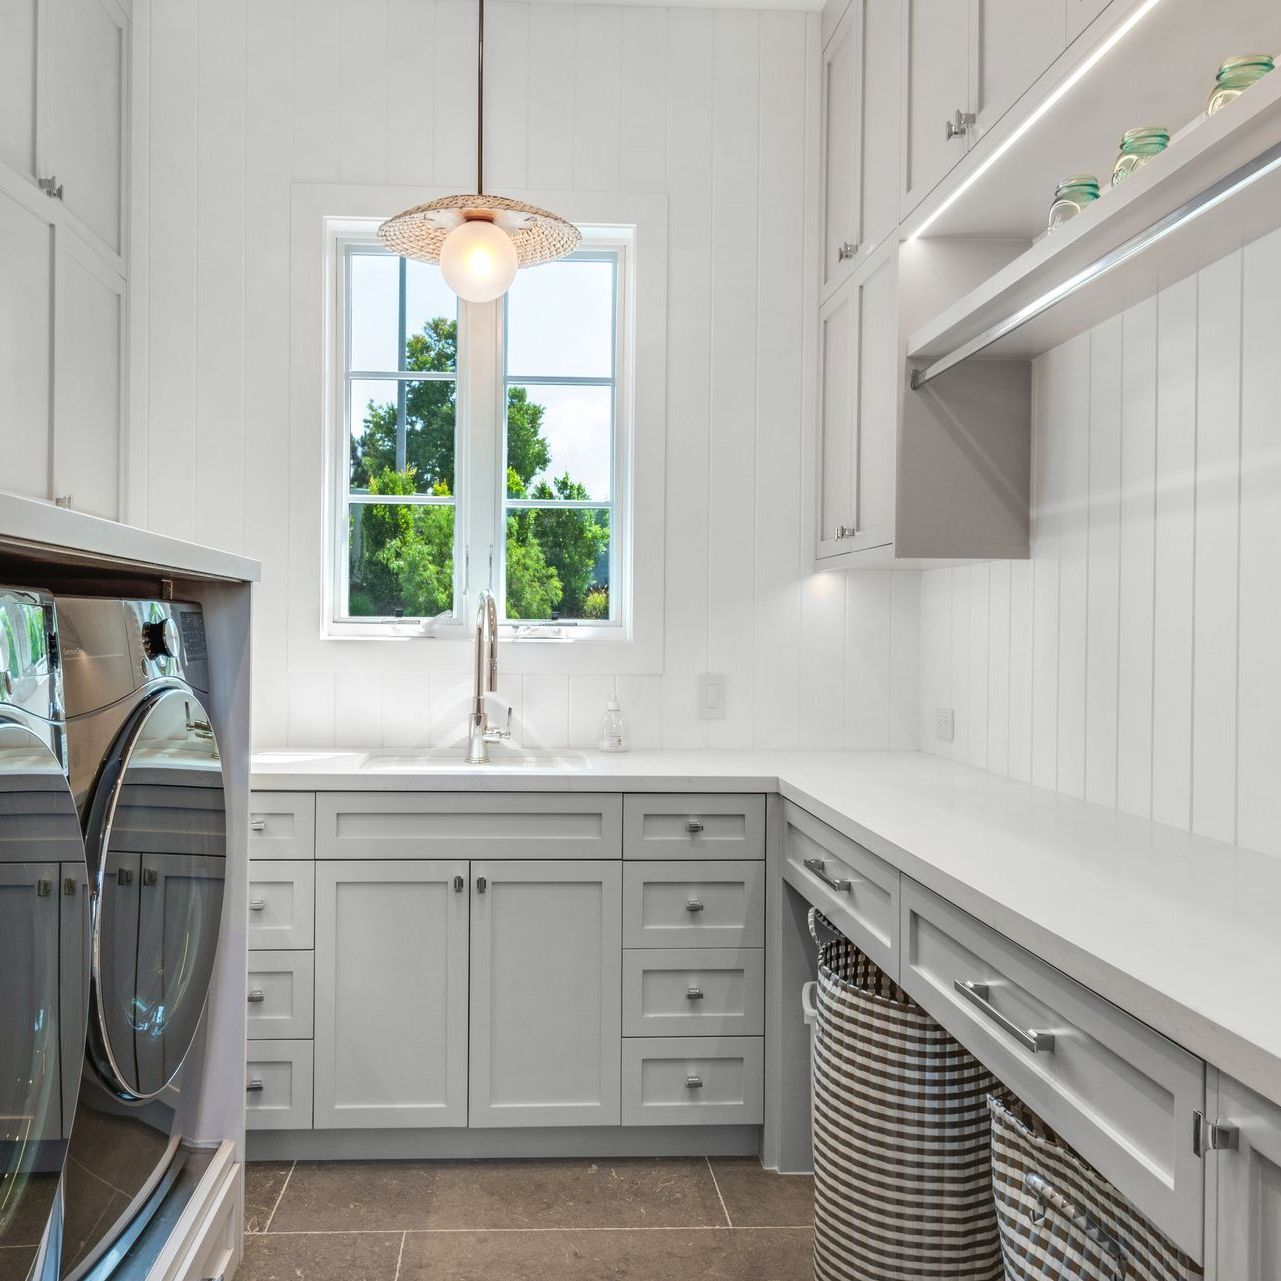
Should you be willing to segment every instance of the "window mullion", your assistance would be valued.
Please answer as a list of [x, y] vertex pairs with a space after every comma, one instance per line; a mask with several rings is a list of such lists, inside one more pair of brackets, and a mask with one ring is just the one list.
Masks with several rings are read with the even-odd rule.
[[460, 481], [460, 499], [465, 507], [466, 551], [468, 565], [466, 598], [463, 603], [464, 622], [472, 616], [481, 588], [489, 587], [499, 594], [500, 548], [497, 538], [499, 515], [497, 505], [501, 442], [501, 363], [496, 320], [501, 311], [501, 302], [483, 303], [462, 302], [461, 306], [460, 379], [465, 389], [462, 440], [466, 461], [465, 478]]

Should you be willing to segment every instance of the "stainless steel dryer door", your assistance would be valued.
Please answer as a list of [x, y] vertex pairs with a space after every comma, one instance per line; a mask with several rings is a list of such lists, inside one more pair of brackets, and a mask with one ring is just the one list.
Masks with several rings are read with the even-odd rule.
[[190, 690], [170, 687], [148, 698], [127, 722], [99, 776], [87, 829], [90, 860], [97, 888], [93, 956], [93, 1010], [89, 1038], [90, 1056], [107, 1085], [124, 1101], [154, 1098], [174, 1079], [192, 1045], [206, 1001], [219, 936], [225, 873], [225, 818], [223, 776], [216, 742], [205, 708]]
[[[85, 1029], [85, 990], [77, 958], [84, 956], [86, 917], [81, 906], [86, 893], [83, 846], [75, 803], [61, 765], [40, 736], [22, 725], [0, 718], [0, 1279], [24, 1281], [34, 1263], [55, 1199], [74, 1108]], [[68, 1054], [77, 1070], [63, 1071]]]

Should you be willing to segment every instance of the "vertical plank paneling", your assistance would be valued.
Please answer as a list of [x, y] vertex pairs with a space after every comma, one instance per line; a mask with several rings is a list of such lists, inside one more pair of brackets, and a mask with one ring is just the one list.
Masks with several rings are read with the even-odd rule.
[[529, 184], [534, 189], [567, 189], [572, 187], [574, 172], [575, 53], [576, 49], [575, 6], [568, 4], [540, 4], [530, 12], [528, 64], [538, 71], [529, 77], [528, 93], [527, 158]]
[[339, 0], [294, 0], [293, 78], [295, 99], [293, 156], [290, 174], [298, 182], [332, 182], [338, 180], [341, 168], [341, 98], [337, 90], [343, 79], [341, 39], [342, 24]]
[[976, 564], [970, 568], [969, 639], [969, 674], [967, 684], [968, 727], [966, 762], [980, 768], [987, 768], [988, 758], [989, 676], [990, 565]]
[[990, 568], [988, 625], [988, 700], [986, 768], [998, 773], [1007, 773], [1009, 769], [1010, 624], [1011, 562], [995, 562]]
[[573, 126], [574, 144], [574, 187], [580, 190], [617, 190], [619, 186], [619, 151], [621, 102], [620, 87], [622, 12], [617, 6], [576, 5], [575, 113]]
[[969, 759], [971, 658], [970, 612], [972, 599], [971, 577], [973, 567], [963, 567], [956, 570], [951, 600], [951, 703], [954, 714], [954, 739], [947, 753], [952, 759], [964, 763]]
[[1156, 388], [1156, 302], [1148, 299], [1123, 315], [1121, 482], [1118, 547], [1119, 569], [1117, 753], [1117, 805], [1123, 810], [1144, 817], [1150, 816], [1152, 789], [1152, 690], [1155, 529]]
[[937, 754], [947, 754], [948, 746], [937, 739], [935, 732], [935, 714], [938, 709], [951, 706], [950, 672], [951, 632], [951, 598], [955, 574], [952, 570], [938, 569], [920, 574], [920, 706], [919, 739], [922, 749]]
[[919, 716], [920, 665], [922, 648], [921, 617], [922, 575], [916, 571], [895, 571], [892, 576], [892, 613], [890, 627], [890, 722], [888, 747], [893, 750], [910, 750], [920, 746]]
[[[528, 52], [530, 4], [500, 1], [487, 7], [485, 50], [486, 74], [486, 180], [494, 190], [525, 188], [528, 184], [528, 104], [530, 68]], [[533, 71], [537, 76], [540, 72], [536, 66]]]
[[845, 624], [844, 746], [849, 749], [879, 748], [888, 743], [890, 720], [890, 658], [893, 576], [887, 573], [854, 571], [846, 576]]
[[1063, 515], [1057, 489], [1059, 467], [1056, 460], [1060, 435], [1051, 418], [1066, 391], [1068, 365], [1062, 347], [1046, 354], [1036, 365], [1034, 380], [1034, 436], [1031, 657], [1032, 661], [1030, 778], [1035, 785], [1052, 788], [1057, 784], [1058, 731], [1057, 727], [1059, 627], [1059, 546]]
[[1195, 276], [1163, 291], [1158, 299], [1157, 400], [1158, 428], [1156, 471], [1153, 697], [1153, 819], [1186, 829], [1189, 823], [1192, 722], [1192, 651], [1196, 394], [1197, 282]]
[[822, 573], [809, 576], [802, 583], [801, 634], [800, 720], [805, 729], [805, 748], [839, 750], [844, 746], [844, 645], [846, 574]]
[[343, 74], [339, 87], [340, 106], [340, 179], [347, 183], [381, 183], [386, 181], [387, 167], [388, 79], [381, 73], [388, 32], [388, 0], [341, 0], [340, 13]]
[[1090, 405], [1088, 431], [1088, 592], [1086, 649], [1085, 754], [1085, 795], [1087, 800], [1110, 806], [1116, 805], [1119, 611], [1119, 517], [1121, 449], [1121, 405], [1123, 320], [1118, 316], [1097, 327], [1091, 335]]
[[432, 85], [435, 100], [429, 121], [423, 120], [423, 127], [433, 126], [434, 186], [461, 191], [473, 190], [476, 180], [476, 120], [475, 113], [477, 38], [477, 9], [469, 0], [436, 0], [436, 13]]
[[726, 718], [708, 723], [708, 745], [726, 747], [755, 740], [752, 701], [748, 693], [755, 685], [755, 506], [744, 497], [755, 492], [757, 332], [757, 273], [748, 267], [758, 259], [758, 215], [760, 14], [718, 9], [714, 15], [712, 175], [713, 193], [710, 455], [718, 461], [709, 474], [707, 517], [716, 536], [710, 538], [707, 591], [709, 606], [708, 652], [711, 670], [725, 673], [737, 696], [729, 700]]
[[1033, 614], [1032, 597], [1033, 585], [1032, 562], [1024, 560], [1010, 563], [1009, 605], [1008, 771], [1011, 777], [1023, 781], [1031, 781], [1032, 705], [1032, 624]]
[[1197, 384], [1194, 605], [1192, 828], [1199, 834], [1226, 841], [1235, 840], [1237, 644], [1241, 349], [1241, 256], [1238, 252], [1201, 271], [1198, 301], [1198, 380]]
[[386, 50], [382, 62], [386, 99], [386, 154], [387, 181], [397, 185], [428, 184], [432, 182], [434, 166], [434, 132], [423, 119], [423, 104], [434, 100], [434, 59], [426, 55], [434, 47], [436, 10], [435, 0], [388, 0]]
[[683, 228], [669, 247], [668, 379], [667, 400], [665, 610], [669, 624], [666, 630], [662, 728], [664, 747], [698, 747], [706, 744], [706, 723], [695, 718], [696, 675], [707, 668], [707, 580], [710, 531], [706, 511], [710, 464], [709, 455], [712, 199], [709, 160], [712, 143], [711, 69], [713, 56], [712, 15], [704, 10], [671, 10], [668, 17], [667, 84], [669, 225]]
[[[620, 112], [619, 125], [620, 189], [651, 192], [665, 190], [667, 154], [667, 114], [665, 62], [667, 51], [667, 12], [664, 8], [623, 8], [619, 79]], [[781, 46], [772, 55], [787, 66], [782, 79], [793, 78], [804, 64], [804, 21], [800, 14], [800, 55], [791, 48], [791, 31], [779, 20], [784, 15], [766, 15], [762, 20], [766, 29], [773, 29]], [[803, 121], [804, 103], [794, 84], [784, 84], [772, 95], [789, 117], [799, 112]], [[777, 184], [781, 194], [803, 197], [802, 183], [790, 190], [781, 174]], [[767, 152], [772, 142], [765, 131], [766, 117], [763, 113], [762, 152]], [[799, 291], [799, 277], [788, 279], [792, 292]], [[762, 93], [770, 94], [769, 78], [763, 76]], [[763, 45], [763, 55], [771, 57], [768, 45]], [[800, 135], [801, 126], [797, 126], [791, 140]]]
[[1276, 429], [1281, 390], [1281, 230], [1244, 249], [1243, 349], [1241, 407], [1240, 604], [1239, 618], [1237, 838], [1242, 844], [1271, 853], [1281, 853], [1281, 746], [1277, 735], [1281, 719], [1281, 682], [1277, 676], [1277, 646], [1281, 631], [1281, 593], [1277, 587], [1277, 550], [1281, 545], [1281, 438]]

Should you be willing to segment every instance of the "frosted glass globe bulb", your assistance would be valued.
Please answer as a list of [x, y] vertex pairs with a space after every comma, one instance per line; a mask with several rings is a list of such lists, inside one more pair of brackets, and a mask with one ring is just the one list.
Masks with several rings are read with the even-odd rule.
[[502, 296], [514, 281], [518, 267], [517, 253], [513, 241], [507, 233], [490, 221], [483, 219], [472, 219], [462, 223], [448, 234], [441, 248], [440, 265], [445, 282], [459, 297], [472, 302], [488, 302]]

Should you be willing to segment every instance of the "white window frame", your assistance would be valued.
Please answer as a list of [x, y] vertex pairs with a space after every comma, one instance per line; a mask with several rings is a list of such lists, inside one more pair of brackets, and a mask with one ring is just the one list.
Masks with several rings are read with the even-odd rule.
[[[505, 298], [486, 304], [459, 302], [459, 360], [456, 377], [454, 611], [432, 620], [344, 616], [349, 578], [348, 528], [350, 424], [349, 378], [365, 372], [349, 370], [350, 318], [347, 306], [350, 252], [376, 247], [377, 219], [328, 219], [332, 308], [327, 445], [330, 486], [324, 602], [324, 635], [335, 638], [456, 638], [468, 632], [482, 589], [488, 586], [499, 599], [501, 629], [509, 639], [618, 642], [632, 640], [632, 445], [634, 352], [632, 303], [635, 289], [634, 229], [627, 227], [582, 226], [583, 246], [577, 255], [590, 260], [606, 254], [615, 258], [613, 416], [610, 512], [610, 618], [606, 620], [510, 620], [505, 617], [505, 525], [507, 509], [505, 450], [507, 391]], [[545, 381], [568, 385], [597, 381], [568, 376]], [[387, 373], [387, 382], [415, 381]], [[493, 483], [484, 485], [486, 471]]]

